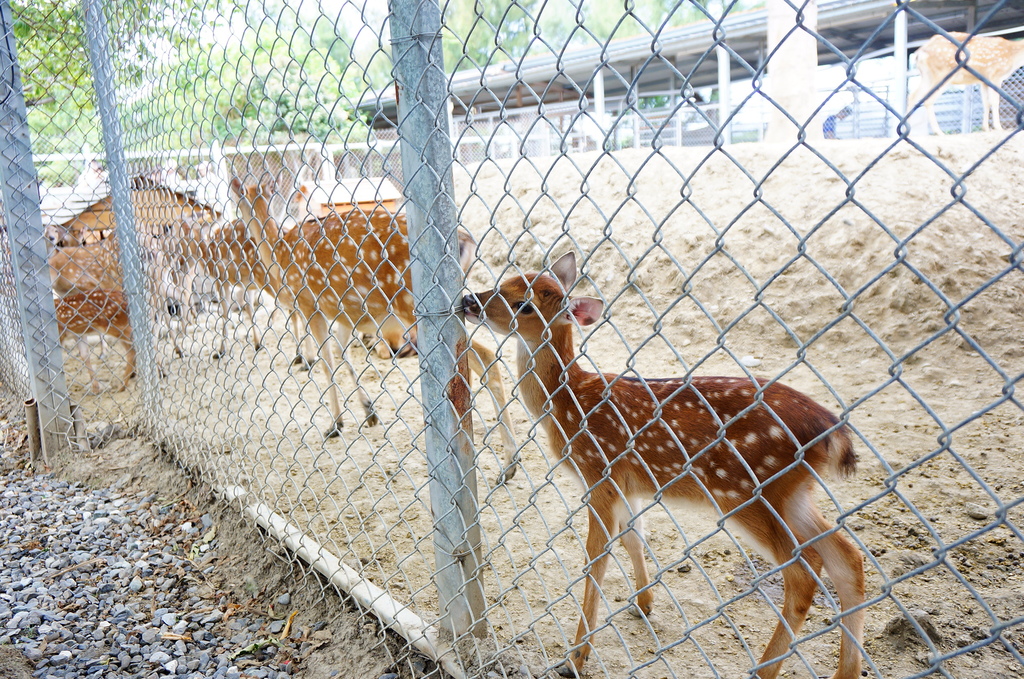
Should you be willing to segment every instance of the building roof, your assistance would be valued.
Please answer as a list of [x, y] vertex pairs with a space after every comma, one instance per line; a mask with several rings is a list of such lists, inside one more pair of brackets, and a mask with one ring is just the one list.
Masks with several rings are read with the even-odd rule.
[[389, 180], [383, 177], [358, 177], [341, 179], [338, 183], [330, 187], [319, 184], [313, 186], [308, 201], [312, 203], [317, 203], [324, 206], [331, 205], [366, 203], [383, 203], [389, 201], [403, 202], [403, 193]]
[[[605, 97], [610, 98], [624, 96], [634, 87], [637, 92], [679, 90], [684, 80], [688, 89], [716, 85], [718, 76], [714, 45], [723, 43], [731, 53], [731, 77], [736, 80], [751, 79], [764, 62], [767, 51], [767, 12], [763, 9], [729, 13], [722, 22], [703, 21], [639, 36], [615, 40], [606, 44], [552, 51], [540, 41], [535, 41], [525, 56], [481, 68], [459, 71], [450, 76], [449, 87], [457, 114], [472, 108], [480, 112], [574, 99], [593, 90], [593, 78], [599, 64], [605, 67]], [[829, 65], [848, 59], [877, 57], [893, 50], [893, 0], [835, 0], [818, 2], [818, 33], [836, 49], [819, 42], [819, 65]], [[1008, 33], [1024, 25], [1024, 6], [1020, 3], [1001, 3], [997, 0], [921, 0], [910, 2], [908, 14], [908, 45], [916, 47], [934, 34], [936, 25], [947, 31], [970, 29], [977, 21], [981, 33]], [[385, 117], [396, 121], [394, 91], [390, 88], [382, 91], [376, 103]]]
[[[40, 203], [43, 226], [64, 226], [98, 204], [108, 199], [111, 195], [110, 185], [105, 178], [100, 181], [80, 181], [74, 186], [41, 187]], [[183, 197], [195, 203], [219, 213], [214, 190], [208, 186], [210, 182], [188, 182], [181, 180], [159, 183], [144, 177], [137, 177], [132, 182], [132, 189], [162, 189]]]
[[58, 226], [65, 225], [110, 196], [109, 186], [105, 183], [97, 186], [47, 187], [41, 188], [41, 209], [43, 226]]

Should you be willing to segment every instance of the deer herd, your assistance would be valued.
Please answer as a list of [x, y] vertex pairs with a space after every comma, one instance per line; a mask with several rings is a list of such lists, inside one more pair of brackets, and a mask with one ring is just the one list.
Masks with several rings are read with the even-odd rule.
[[[578, 278], [575, 256], [569, 252], [544, 272], [511, 278], [493, 290], [467, 295], [458, 306], [468, 321], [484, 323], [499, 335], [517, 339], [518, 395], [546, 438], [553, 465], [564, 464], [585, 486], [589, 522], [585, 590], [575, 642], [560, 674], [578, 676], [590, 652], [611, 543], [621, 541], [633, 564], [637, 608], [646, 616], [653, 608], [653, 590], [644, 555], [643, 512], [654, 501], [709, 508], [723, 516], [727, 525], [781, 570], [785, 593], [780, 616], [757, 670], [762, 679], [774, 678], [807, 616], [824, 567], [838, 594], [842, 634], [836, 678], [849, 679], [860, 676], [863, 623], [864, 579], [861, 551], [819, 511], [813, 495], [824, 474], [851, 475], [857, 464], [847, 429], [832, 413], [803, 394], [778, 383], [732, 377], [641, 378], [586, 372], [576, 358], [573, 327], [593, 324], [603, 315], [603, 301], [593, 297], [568, 297]], [[334, 378], [340, 362], [350, 375], [364, 410], [363, 423], [371, 427], [380, 420], [346, 350], [354, 333], [367, 333], [386, 344], [386, 351], [416, 344], [416, 320], [409, 276], [410, 252], [405, 216], [380, 208], [286, 222], [272, 216], [273, 183], [231, 183], [237, 218], [200, 229], [183, 223], [174, 238], [149, 258], [152, 276], [177, 280], [183, 316], [195, 305], [180, 289], [195, 290], [198, 275], [215, 281], [223, 319], [214, 358], [225, 356], [226, 309], [233, 287], [267, 297], [293, 321], [297, 341], [309, 331], [328, 375], [328, 402], [333, 420], [325, 436], [342, 432], [342, 397]], [[134, 371], [135, 356], [115, 238], [96, 245], [56, 248], [49, 255], [60, 335], [102, 334], [124, 345], [127, 361], [121, 389]], [[495, 351], [473, 339], [468, 352], [470, 365], [494, 398], [506, 455], [503, 480], [513, 476], [516, 445]], [[476, 242], [465, 231], [459, 235], [459, 259], [465, 271], [475, 258]], [[332, 330], [343, 348], [337, 357], [329, 350]], [[253, 327], [252, 342], [259, 347], [261, 333]], [[90, 366], [91, 390], [100, 387]], [[78, 345], [88, 367], [87, 351]]]

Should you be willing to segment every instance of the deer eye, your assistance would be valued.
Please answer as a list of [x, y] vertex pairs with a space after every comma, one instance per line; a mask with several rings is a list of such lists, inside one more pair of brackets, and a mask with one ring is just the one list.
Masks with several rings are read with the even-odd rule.
[[516, 312], [520, 314], [529, 314], [533, 313], [534, 309], [530, 303], [526, 302], [517, 302], [514, 306]]

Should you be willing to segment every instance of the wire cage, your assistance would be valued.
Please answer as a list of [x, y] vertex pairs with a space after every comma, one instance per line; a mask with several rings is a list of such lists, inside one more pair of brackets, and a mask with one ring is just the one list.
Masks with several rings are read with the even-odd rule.
[[[303, 560], [453, 676], [715, 677], [720, 676], [1016, 676], [1022, 671], [1021, 504], [1021, 337], [1024, 332], [1021, 76], [995, 66], [1020, 54], [1024, 14], [1014, 3], [980, 1], [966, 14], [905, 1], [553, 4], [525, 2], [206, 3], [182, 0], [119, 4], [90, 0], [67, 4], [4, 3], [5, 126], [0, 261], [0, 383], [16, 398], [36, 398], [54, 450], [88, 444], [73, 436], [72, 403], [90, 433], [121, 422], [164, 448]], [[907, 56], [931, 37], [965, 30], [970, 37], [939, 83], [916, 75]], [[982, 131], [981, 97], [989, 86], [1001, 97], [992, 131]], [[927, 112], [934, 105], [943, 134], [929, 134]]]

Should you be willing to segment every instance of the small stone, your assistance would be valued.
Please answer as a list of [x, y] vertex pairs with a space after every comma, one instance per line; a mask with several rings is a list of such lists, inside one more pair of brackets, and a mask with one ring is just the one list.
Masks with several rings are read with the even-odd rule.
[[993, 515], [986, 508], [979, 504], [971, 502], [967, 502], [964, 506], [967, 514], [970, 518], [977, 520], [984, 520], [988, 519]]
[[144, 587], [143, 583], [141, 579], [137, 577], [132, 579], [129, 585], [130, 590], [137, 593], [141, 591]]
[[158, 664], [162, 664], [166, 663], [171, 660], [171, 656], [167, 653], [162, 651], [157, 651], [150, 655], [149, 660], [151, 663]]
[[744, 356], [739, 360], [740, 364], [746, 367], [757, 367], [761, 365], [762, 361], [758, 359], [751, 355], [746, 355], [748, 356]]
[[69, 662], [72, 658], [72, 652], [69, 650], [64, 650], [59, 653], [49, 658], [49, 663], [54, 666], [62, 666]]
[[291, 597], [290, 593], [285, 593], [278, 597], [276, 604], [284, 606], [290, 605], [291, 601]]

